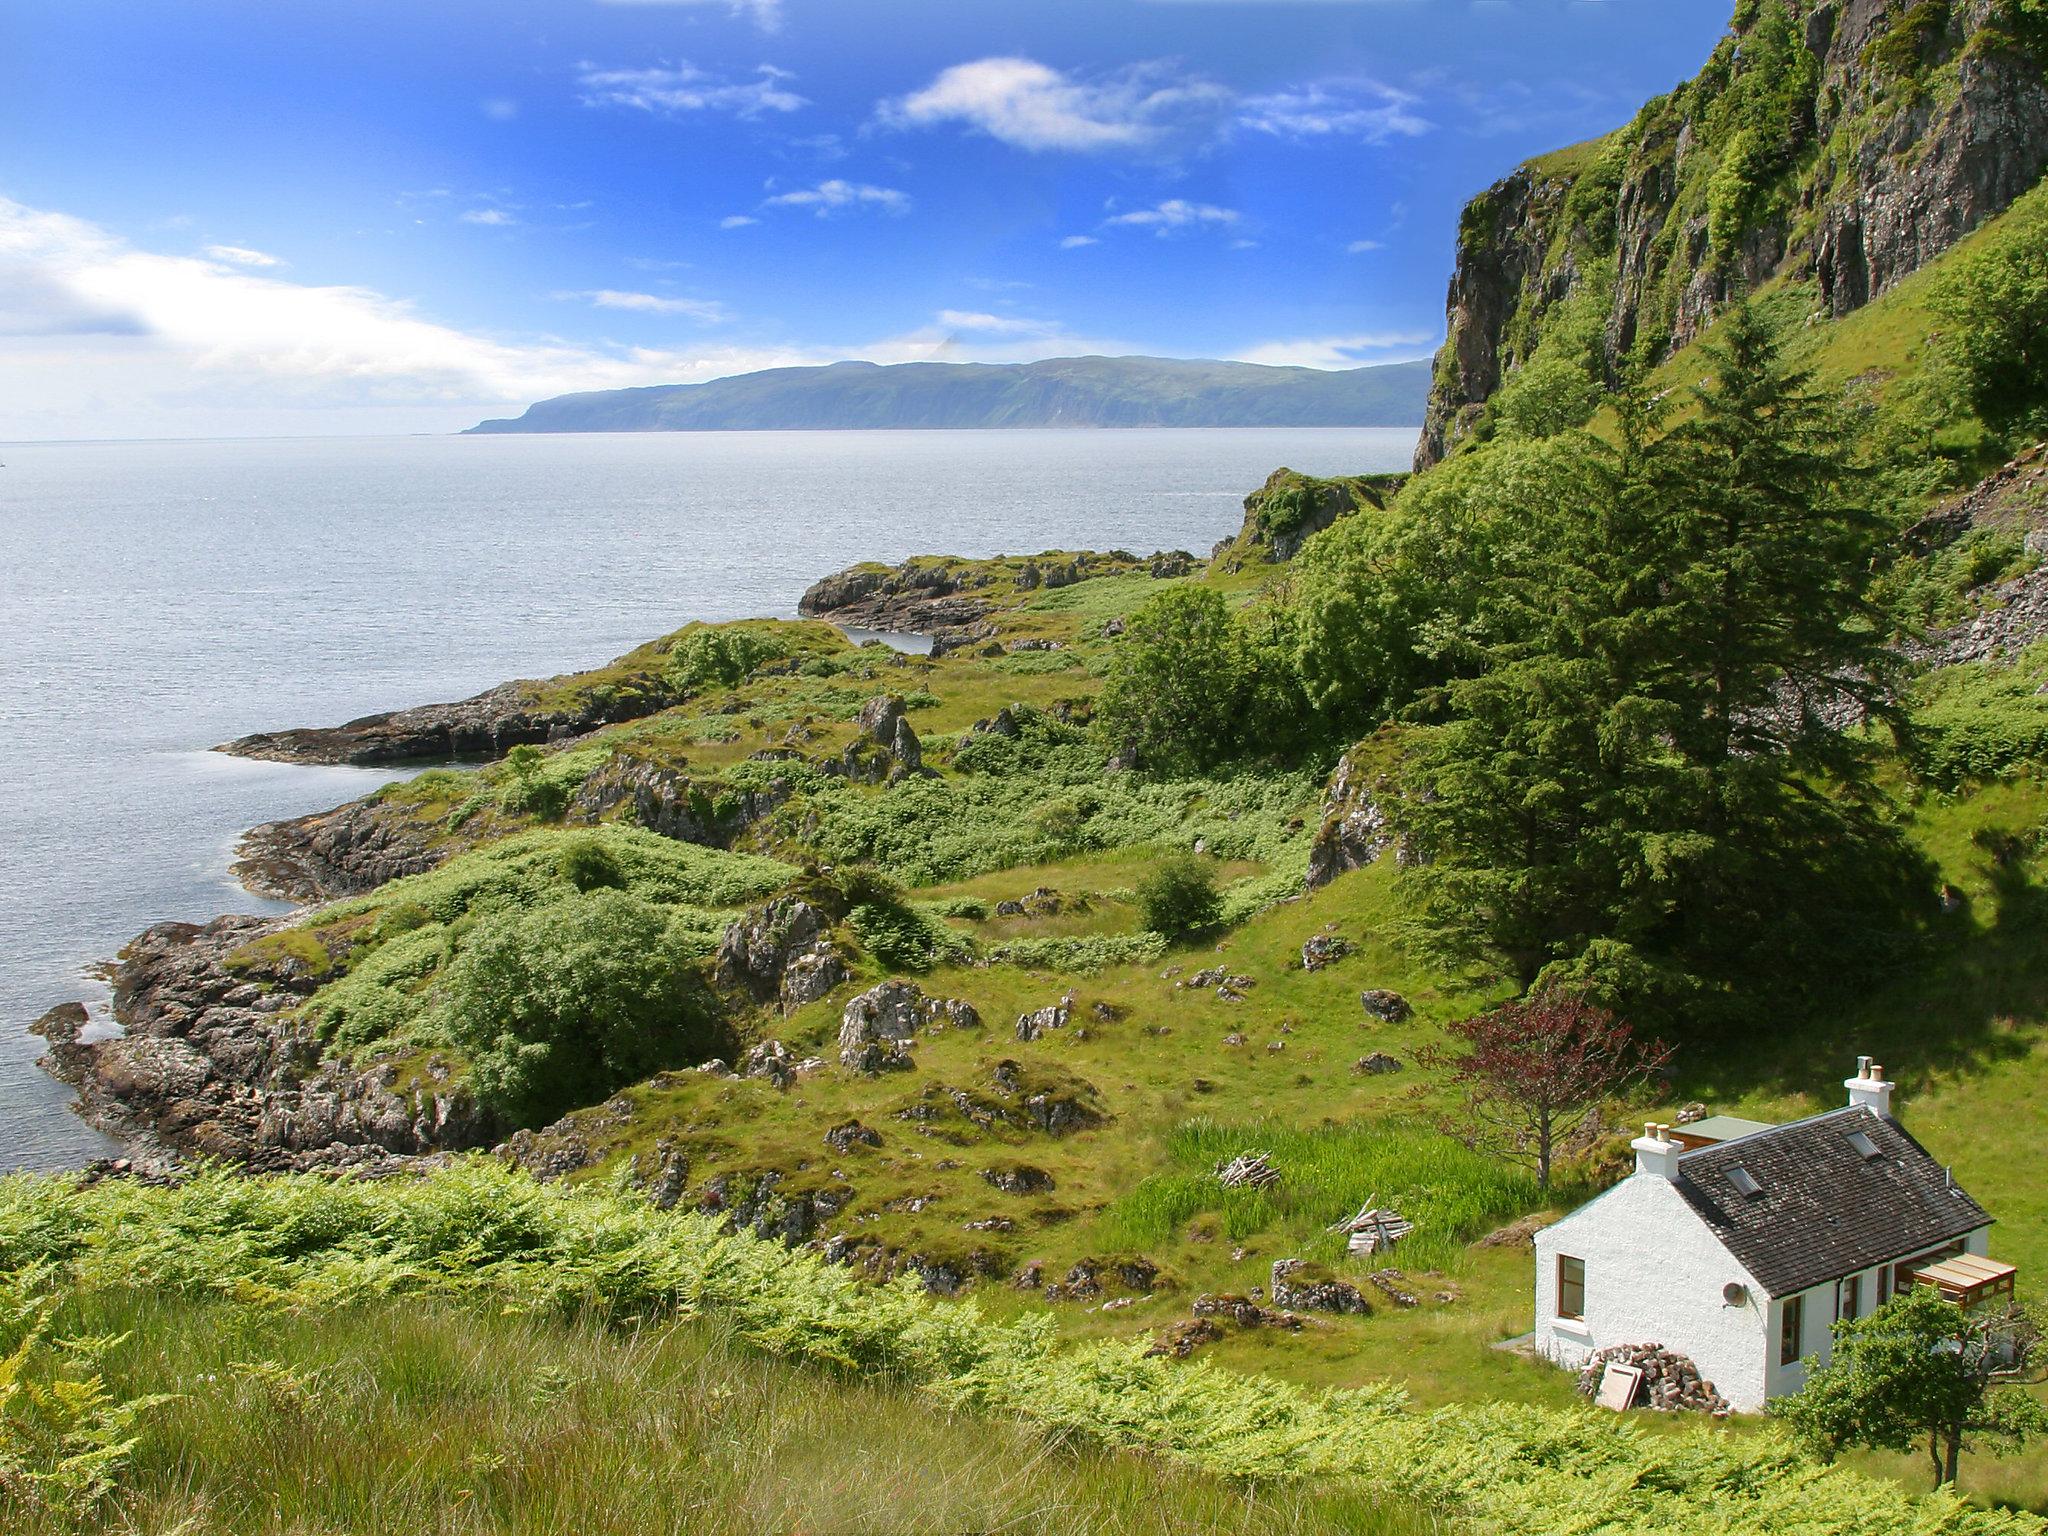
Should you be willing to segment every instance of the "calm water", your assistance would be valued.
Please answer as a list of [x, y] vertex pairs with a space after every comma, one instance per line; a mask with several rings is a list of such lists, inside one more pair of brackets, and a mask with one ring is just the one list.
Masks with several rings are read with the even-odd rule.
[[858, 560], [940, 551], [976, 556], [1064, 547], [1205, 550], [1240, 524], [1240, 498], [1278, 464], [1322, 474], [1405, 467], [1412, 430], [793, 433], [5, 445], [0, 472], [0, 1168], [73, 1165], [108, 1149], [67, 1111], [66, 1092], [32, 1067], [41, 1045], [24, 1027], [55, 1002], [104, 1003], [90, 970], [151, 921], [267, 909], [227, 878], [231, 847], [246, 826], [339, 803], [389, 778], [387, 773], [245, 763], [204, 749], [254, 729], [336, 723], [374, 710], [464, 696], [501, 680], [588, 667], [689, 620], [788, 613], [811, 580]]

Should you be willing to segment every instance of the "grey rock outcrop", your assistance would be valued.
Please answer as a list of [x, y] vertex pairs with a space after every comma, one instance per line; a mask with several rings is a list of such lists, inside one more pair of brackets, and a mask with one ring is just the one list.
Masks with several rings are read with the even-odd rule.
[[1938, 7], [1913, 0], [1793, 0], [1807, 65], [1791, 122], [1792, 144], [1738, 221], [1716, 229], [1707, 198], [1737, 143], [1711, 141], [1708, 131], [1732, 74], [1769, 55], [1749, 30], [1769, 23], [1765, 8], [1751, 7], [1699, 78], [1655, 103], [1594, 152], [1537, 159], [1513, 172], [1466, 206], [1446, 305], [1447, 329], [1414, 462], [1419, 470], [1437, 462], [1472, 431], [1490, 397], [1534, 354], [1552, 311], [1591, 292], [1605, 301], [1601, 363], [1612, 379], [1633, 354], [1659, 354], [1694, 338], [1734, 296], [1776, 280], [1813, 281], [1822, 312], [1839, 318], [1881, 295], [2007, 207], [2048, 168], [2048, 94], [2039, 57], [2000, 25], [2002, 0], [1959, 0]]
[[324, 1057], [318, 1039], [292, 1012], [317, 983], [304, 964], [287, 955], [251, 962], [244, 947], [287, 926], [293, 920], [224, 916], [204, 926], [168, 922], [147, 930], [124, 950], [114, 976], [113, 1008], [125, 1035], [85, 1041], [73, 1014], [45, 1015], [46, 1069], [78, 1089], [80, 1116], [112, 1135], [169, 1155], [217, 1157], [259, 1170], [389, 1165], [410, 1156], [486, 1145], [494, 1128], [441, 1065], [429, 1062], [424, 1081], [403, 1086], [394, 1067]]
[[775, 898], [730, 924], [721, 938], [714, 962], [714, 977], [722, 988], [742, 990], [757, 1001], [777, 1000], [785, 1012], [828, 994], [851, 974], [829, 940], [830, 921], [825, 912], [800, 897], [788, 896]]
[[1291, 1311], [1313, 1311], [1357, 1315], [1369, 1313], [1371, 1308], [1363, 1293], [1349, 1282], [1319, 1275], [1302, 1259], [1276, 1260], [1271, 1267], [1269, 1293], [1274, 1306]]
[[1387, 753], [1375, 743], [1362, 743], [1342, 756], [1325, 790], [1320, 823], [1310, 849], [1305, 880], [1306, 889], [1314, 892], [1341, 874], [1376, 863], [1391, 851], [1403, 866], [1417, 862], [1415, 851], [1401, 836], [1395, 826], [1392, 812], [1399, 790], [1385, 764]]

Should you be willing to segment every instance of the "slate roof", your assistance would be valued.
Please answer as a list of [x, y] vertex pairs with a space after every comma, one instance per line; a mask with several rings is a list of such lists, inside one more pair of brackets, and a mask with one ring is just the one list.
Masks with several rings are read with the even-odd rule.
[[[1684, 1154], [1677, 1160], [1675, 1186], [1740, 1262], [1774, 1299], [1883, 1263], [1908, 1259], [1991, 1223], [1992, 1217], [1950, 1180], [1944, 1168], [1899, 1124], [1865, 1107], [1841, 1109]], [[1746, 1169], [1760, 1187], [1755, 1195], [1742, 1195], [1727, 1175], [1736, 1166]], [[1848, 1141], [1852, 1132], [1863, 1132], [1880, 1154], [1868, 1158]]]

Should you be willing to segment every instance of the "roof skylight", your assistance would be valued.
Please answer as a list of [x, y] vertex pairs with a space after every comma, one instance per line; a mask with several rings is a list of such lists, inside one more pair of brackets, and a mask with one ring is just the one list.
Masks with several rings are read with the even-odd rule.
[[1879, 1158], [1882, 1154], [1875, 1142], [1863, 1131], [1853, 1131], [1848, 1134], [1847, 1139], [1852, 1148], [1868, 1161]]
[[1734, 1165], [1727, 1170], [1726, 1177], [1738, 1192], [1746, 1196], [1755, 1196], [1761, 1192], [1761, 1186], [1746, 1168], [1740, 1165]]

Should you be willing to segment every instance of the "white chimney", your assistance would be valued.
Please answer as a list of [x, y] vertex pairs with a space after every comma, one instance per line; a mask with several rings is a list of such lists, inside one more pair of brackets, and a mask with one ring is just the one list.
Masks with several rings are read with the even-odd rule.
[[1686, 1149], [1683, 1144], [1671, 1139], [1668, 1125], [1653, 1122], [1646, 1125], [1645, 1135], [1633, 1141], [1631, 1145], [1637, 1156], [1636, 1173], [1670, 1180], [1675, 1179], [1677, 1159]]
[[1848, 1103], [1850, 1108], [1866, 1108], [1883, 1117], [1892, 1118], [1891, 1100], [1895, 1085], [1885, 1078], [1884, 1068], [1867, 1056], [1859, 1056], [1856, 1077], [1846, 1080], [1844, 1085], [1848, 1092]]

